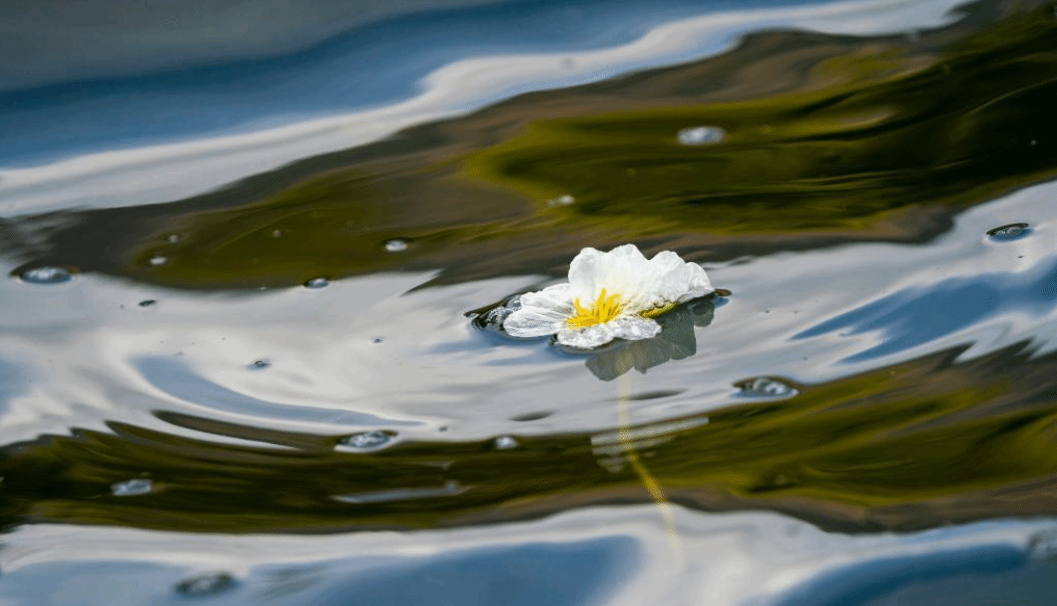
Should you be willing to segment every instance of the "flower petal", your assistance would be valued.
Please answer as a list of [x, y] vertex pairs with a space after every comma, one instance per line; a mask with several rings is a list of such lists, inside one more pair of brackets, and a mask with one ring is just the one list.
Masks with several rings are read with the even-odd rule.
[[559, 284], [537, 292], [523, 294], [519, 300], [521, 306], [503, 320], [503, 328], [508, 334], [518, 337], [539, 337], [551, 335], [567, 327], [567, 321], [575, 312], [570, 297], [570, 284]]
[[613, 333], [610, 329], [610, 323], [605, 323], [591, 326], [580, 329], [573, 329], [565, 328], [557, 333], [557, 340], [561, 344], [581, 349], [593, 349], [612, 341], [615, 337]]
[[662, 328], [660, 324], [652, 319], [634, 316], [619, 318], [611, 322], [607, 323], [615, 337], [630, 340], [639, 340], [651, 338], [656, 336], [661, 332]]
[[597, 298], [603, 285], [602, 281], [601, 266], [606, 254], [590, 247], [584, 247], [571, 261], [568, 275], [569, 283], [578, 296], [593, 300]]
[[626, 304], [642, 289], [643, 281], [648, 279], [649, 263], [636, 246], [632, 244], [625, 244], [605, 253], [592, 248], [583, 248], [570, 264], [569, 280], [577, 297], [587, 300], [596, 300], [604, 287], [609, 294], [619, 293]]
[[650, 261], [650, 271], [652, 279], [652, 294], [657, 298], [663, 299], [665, 303], [682, 303], [709, 293], [714, 290], [703, 268], [696, 263], [684, 262], [676, 253], [669, 251], [663, 251], [654, 256]]
[[565, 328], [557, 333], [558, 342], [565, 345], [582, 349], [593, 349], [605, 344], [617, 338], [632, 340], [650, 339], [660, 333], [661, 327], [655, 320], [635, 316], [619, 318], [609, 322], [580, 329], [573, 329]]

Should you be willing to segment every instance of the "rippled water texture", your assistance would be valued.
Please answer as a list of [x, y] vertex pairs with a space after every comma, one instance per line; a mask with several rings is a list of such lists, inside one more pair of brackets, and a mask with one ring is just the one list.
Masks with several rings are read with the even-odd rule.
[[[46, 0], [0, 6], [0, 32], [9, 61], [0, 74], [0, 483], [0, 603], [9, 604], [689, 604], [748, 606], [1051, 603], [1057, 593], [1057, 121], [1057, 6], [1034, 1], [660, 2], [407, 1], [375, 5], [320, 2], [107, 3], [108, 9]], [[649, 254], [668, 249], [704, 266], [718, 292], [662, 315], [660, 336], [583, 353], [505, 335], [496, 320], [516, 295], [562, 281], [581, 247], [611, 248], [629, 241]]]

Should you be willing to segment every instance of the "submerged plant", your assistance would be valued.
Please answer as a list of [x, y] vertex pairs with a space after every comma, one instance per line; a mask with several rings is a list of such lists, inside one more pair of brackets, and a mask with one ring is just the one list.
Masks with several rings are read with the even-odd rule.
[[585, 248], [571, 261], [568, 282], [520, 296], [520, 307], [504, 318], [502, 325], [507, 334], [518, 337], [537, 337], [556, 335], [560, 344], [582, 349], [593, 349], [616, 339], [639, 340], [655, 337], [661, 330], [661, 326], [654, 318], [683, 303], [713, 292], [713, 288], [703, 268], [698, 264], [685, 262], [674, 252], [664, 251], [647, 260], [634, 244], [625, 244], [605, 253], [592, 248]]

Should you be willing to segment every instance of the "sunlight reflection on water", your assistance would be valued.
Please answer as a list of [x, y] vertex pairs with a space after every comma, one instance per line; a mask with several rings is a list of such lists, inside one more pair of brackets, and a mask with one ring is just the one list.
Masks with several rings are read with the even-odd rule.
[[[576, 8], [525, 4], [508, 23], [479, 7], [444, 14], [451, 28], [435, 27], [386, 63], [358, 62], [349, 48], [277, 58], [307, 81], [333, 75], [335, 89], [298, 92], [289, 72], [265, 75], [267, 61], [218, 67], [283, 81], [258, 108], [229, 81], [227, 109], [199, 101], [202, 114], [240, 109], [239, 123], [216, 129], [177, 121], [152, 135], [135, 122], [165, 107], [138, 103], [149, 81], [68, 83], [80, 96], [45, 90], [0, 94], [25, 105], [0, 114], [22, 140], [0, 158], [0, 377], [0, 602], [16, 604], [168, 604], [200, 599], [219, 604], [457, 603], [462, 604], [892, 604], [996, 594], [1041, 601], [1053, 579], [1054, 373], [1057, 328], [1056, 157], [1030, 105], [1051, 90], [1028, 76], [1050, 69], [1053, 24], [1034, 12], [1028, 27], [999, 18], [1017, 13], [999, 1], [953, 11], [953, 0], [666, 6], [646, 21], [618, 4]], [[687, 303], [661, 319], [661, 335], [580, 354], [486, 330], [490, 305], [559, 281], [575, 249], [631, 240], [652, 252], [668, 247], [702, 263], [722, 295]], [[915, 113], [914, 90], [941, 96], [948, 77], [989, 74], [974, 44], [990, 53], [1011, 92], [986, 79], [968, 102]], [[556, 26], [533, 45], [459, 37], [476, 29], [499, 41], [522, 19]], [[110, 137], [92, 104], [144, 112]], [[566, 39], [594, 9], [596, 33], [574, 44]], [[105, 134], [75, 144], [63, 138], [89, 122]], [[792, 83], [739, 97], [728, 93], [781, 77]], [[349, 149], [436, 119], [426, 130], [400, 133], [376, 147]], [[358, 93], [329, 104], [348, 78]], [[376, 23], [365, 13], [339, 22]], [[297, 46], [283, 37], [274, 52]]]

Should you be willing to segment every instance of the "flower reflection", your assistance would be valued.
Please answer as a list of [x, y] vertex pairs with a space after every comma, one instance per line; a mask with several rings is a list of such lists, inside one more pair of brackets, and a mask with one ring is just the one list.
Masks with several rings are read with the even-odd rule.
[[562, 345], [557, 339], [554, 345], [559, 349], [571, 353], [591, 353], [586, 362], [587, 368], [598, 378], [604, 381], [611, 381], [634, 368], [643, 374], [649, 369], [672, 360], [680, 360], [694, 355], [697, 351], [694, 327], [708, 326], [713, 319], [716, 301], [714, 295], [679, 306], [656, 319], [661, 329], [655, 337], [641, 340], [616, 341], [604, 349], [587, 352], [584, 350]]

